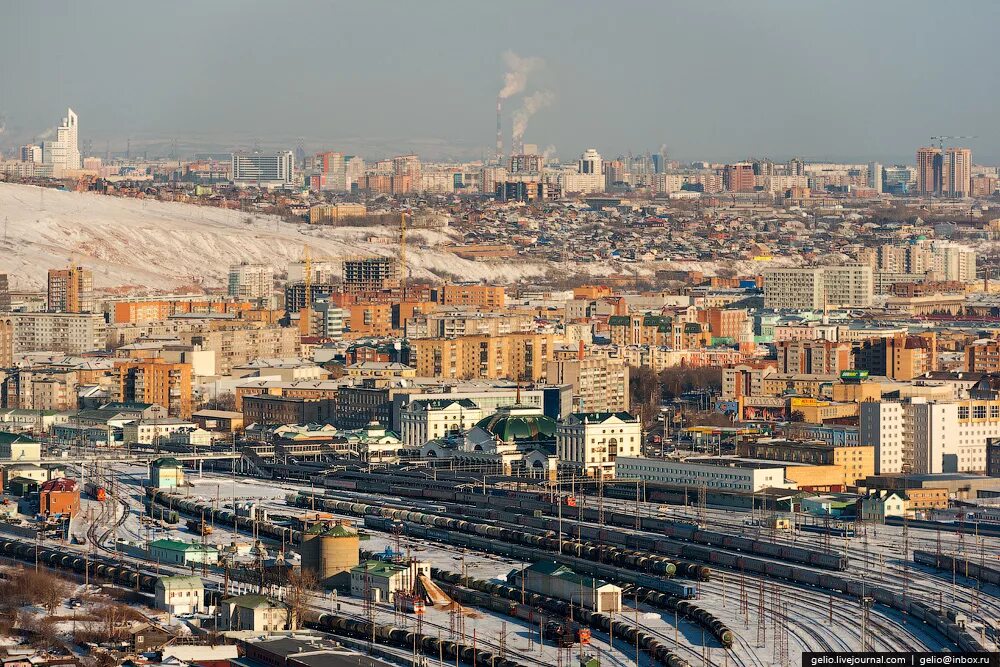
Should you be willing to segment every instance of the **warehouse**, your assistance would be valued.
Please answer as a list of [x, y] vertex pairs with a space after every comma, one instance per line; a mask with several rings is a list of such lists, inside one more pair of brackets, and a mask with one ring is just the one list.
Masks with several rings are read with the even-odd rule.
[[553, 561], [541, 561], [521, 570], [513, 570], [506, 576], [510, 586], [521, 587], [523, 574], [523, 589], [545, 595], [570, 601], [575, 604], [602, 613], [621, 612], [622, 594], [621, 588], [601, 580], [579, 575], [568, 567]]

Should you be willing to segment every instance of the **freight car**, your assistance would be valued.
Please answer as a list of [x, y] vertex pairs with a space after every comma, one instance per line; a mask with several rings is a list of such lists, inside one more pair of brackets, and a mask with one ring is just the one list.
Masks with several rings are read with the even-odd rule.
[[852, 538], [856, 536], [856, 532], [854, 528], [848, 524], [842, 523], [828, 525], [812, 523], [799, 524], [798, 528], [801, 532], [805, 532], [817, 534], [825, 534], [837, 537], [841, 537]]
[[442, 657], [452, 661], [461, 661], [473, 667], [524, 667], [522, 663], [503, 657], [490, 651], [467, 644], [391, 626], [370, 623], [332, 614], [322, 614], [318, 618], [306, 622], [307, 626], [337, 635], [343, 635], [368, 640], [374, 637], [376, 642], [407, 649], [417, 648], [423, 653], [437, 658]]
[[585, 627], [607, 633], [613, 628], [613, 635], [632, 644], [637, 643], [658, 662], [668, 667], [690, 667], [689, 663], [677, 655], [664, 643], [627, 622], [619, 620], [613, 621], [608, 614], [596, 613], [584, 608], [571, 608], [570, 602], [515, 588], [499, 582], [469, 579], [457, 573], [432, 569], [432, 577], [441, 583], [443, 589], [457, 600], [483, 607], [542, 625], [544, 638], [558, 642], [565, 647], [590, 636]]
[[93, 482], [87, 482], [84, 486], [85, 494], [94, 500], [102, 502], [106, 500], [107, 496], [106, 490], [104, 487]]
[[[516, 514], [532, 516], [538, 513], [554, 517], [561, 512], [558, 505], [547, 493], [488, 488], [486, 493], [480, 492], [482, 481], [469, 480], [465, 482], [434, 480], [412, 471], [386, 473], [351, 471], [324, 480], [324, 484], [334, 485], [343, 482], [342, 477], [348, 477], [358, 488], [371, 492], [410, 497], [420, 497], [451, 502], [463, 510], [474, 507], [489, 507], [502, 509], [507, 517]], [[719, 549], [732, 549], [766, 556], [773, 543], [715, 531], [708, 531], [693, 523], [645, 517], [605, 509], [601, 511], [592, 506], [587, 508], [578, 496], [576, 507], [563, 505], [561, 511], [563, 520], [581, 519], [595, 524], [603, 517], [605, 525], [642, 529], [673, 540], [688, 541]], [[847, 569], [847, 559], [840, 555], [798, 547], [785, 547], [781, 558], [786, 562], [838, 570]], [[400, 486], [399, 475], [406, 476], [406, 486]]]
[[955, 573], [961, 576], [965, 576], [983, 582], [1000, 585], [1000, 571], [986, 566], [982, 563], [977, 563], [969, 559], [943, 554], [938, 554], [914, 549], [913, 556], [914, 562], [937, 569]]

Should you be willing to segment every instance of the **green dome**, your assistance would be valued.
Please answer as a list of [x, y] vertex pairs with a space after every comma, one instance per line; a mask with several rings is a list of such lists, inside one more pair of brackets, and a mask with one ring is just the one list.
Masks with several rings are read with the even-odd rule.
[[325, 526], [320, 523], [316, 523], [308, 527], [304, 532], [305, 534], [318, 535], [324, 533], [326, 529]]
[[323, 537], [356, 537], [358, 536], [357, 532], [350, 529], [342, 525], [336, 525], [323, 533]]
[[478, 421], [476, 426], [492, 434], [504, 442], [554, 442], [557, 424], [553, 419], [541, 414], [513, 414], [509, 411], [502, 411]]

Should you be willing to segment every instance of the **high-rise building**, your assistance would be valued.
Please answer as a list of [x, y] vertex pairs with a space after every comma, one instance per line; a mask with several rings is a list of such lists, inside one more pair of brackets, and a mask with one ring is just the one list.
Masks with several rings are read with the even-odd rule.
[[870, 162], [868, 165], [868, 186], [878, 192], [883, 192], [883, 168], [881, 164], [876, 162]]
[[1000, 400], [929, 401], [921, 396], [901, 401], [865, 401], [860, 404], [860, 445], [875, 447], [875, 474], [904, 473], [908, 474], [983, 473], [986, 467], [986, 446], [989, 439], [1000, 436]]
[[943, 158], [942, 181], [941, 193], [951, 197], [969, 197], [971, 182], [972, 152], [969, 148], [947, 147]]
[[11, 298], [9, 288], [8, 274], [0, 274], [0, 312], [9, 312], [11, 309]]
[[231, 158], [231, 171], [233, 184], [244, 187], [255, 186], [267, 188], [278, 188], [290, 186], [294, 183], [295, 175], [295, 159], [292, 151], [286, 150], [267, 153], [257, 151], [253, 152], [233, 152]]
[[936, 147], [920, 147], [916, 153], [917, 167], [917, 184], [918, 192], [922, 194], [934, 194], [941, 192], [942, 176], [942, 154], [940, 149]]
[[350, 189], [350, 184], [347, 178], [345, 156], [338, 152], [326, 152], [315, 155], [314, 171], [310, 178], [310, 188], [317, 191], [335, 191], [342, 192]]
[[129, 360], [116, 362], [114, 368], [114, 391], [116, 400], [121, 402], [154, 403], [166, 407], [170, 416], [186, 419], [191, 417], [192, 399], [192, 365], [187, 363], [169, 363], [161, 359], [145, 359], [143, 360]]
[[79, 169], [81, 165], [81, 157], [78, 145], [78, 117], [72, 109], [67, 109], [67, 115], [56, 130], [56, 140], [44, 142], [42, 148], [42, 162], [51, 165], [56, 168], [71, 170]]
[[510, 173], [538, 173], [543, 170], [544, 162], [544, 156], [536, 154], [517, 154], [510, 157]]
[[309, 328], [311, 334], [339, 341], [343, 336], [347, 311], [333, 303], [328, 297], [321, 297], [313, 302], [311, 310], [312, 321]]
[[52, 269], [48, 270], [47, 293], [47, 307], [49, 312], [80, 313], [88, 313], [95, 312], [95, 303], [93, 291], [93, 275], [91, 271], [78, 266], [65, 269]]
[[274, 269], [272, 265], [240, 263], [230, 266], [228, 280], [228, 296], [240, 299], [261, 302], [269, 302], [273, 294], [274, 276]]
[[603, 173], [603, 161], [601, 156], [595, 149], [591, 148], [585, 151], [578, 163], [579, 173], [584, 174], [595, 174], [599, 175]]
[[723, 185], [724, 189], [730, 192], [753, 192], [755, 188], [755, 177], [753, 164], [746, 162], [730, 164], [725, 166], [723, 173]]
[[20, 160], [24, 162], [28, 162], [37, 164], [42, 162], [43, 151], [41, 146], [34, 144], [28, 144], [20, 147]]

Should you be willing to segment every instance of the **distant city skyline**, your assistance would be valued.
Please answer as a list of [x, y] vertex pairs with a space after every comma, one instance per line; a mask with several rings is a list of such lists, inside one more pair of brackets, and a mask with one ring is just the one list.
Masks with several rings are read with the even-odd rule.
[[[79, 146], [95, 154], [124, 152], [130, 139], [134, 153], [184, 154], [254, 148], [330, 149], [376, 157], [413, 151], [430, 160], [471, 160], [495, 155], [497, 93], [512, 84], [518, 90], [503, 102], [503, 139], [509, 156], [513, 132], [569, 162], [593, 146], [608, 159], [621, 153], [654, 151], [665, 143], [672, 159], [734, 161], [747, 157], [915, 164], [915, 151], [937, 135], [972, 136], [953, 145], [970, 147], [976, 163], [1000, 163], [1000, 139], [992, 131], [992, 114], [1000, 99], [993, 74], [990, 30], [1000, 16], [996, 3], [975, 0], [956, 7], [944, 3], [885, 1], [819, 4], [777, 0], [752, 3], [576, 3], [572, 12], [557, 4], [540, 6], [519, 0], [462, 6], [431, 0], [419, 3], [373, 2], [343, 5], [299, 1], [290, 7], [222, 0], [207, 5], [181, 0], [169, 10], [113, 1], [85, 8], [69, 2], [12, 3], [1, 26], [0, 116], [7, 120], [0, 144], [8, 153], [22, 143], [46, 138], [70, 105], [83, 119]], [[947, 60], [934, 48], [914, 48], [918, 35], [949, 35]], [[282, 49], [267, 46], [280, 36]]]

